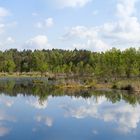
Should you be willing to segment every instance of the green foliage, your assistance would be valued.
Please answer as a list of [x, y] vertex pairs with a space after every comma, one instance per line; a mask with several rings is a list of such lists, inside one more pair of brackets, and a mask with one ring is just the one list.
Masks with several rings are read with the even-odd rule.
[[14, 61], [10, 60], [6, 60], [8, 61], [5, 61], [5, 70], [8, 72], [13, 72], [15, 68], [15, 64]]
[[137, 76], [136, 77], [140, 76], [140, 49], [130, 48], [123, 51], [117, 50], [119, 49], [112, 48], [111, 50], [104, 52], [98, 53], [100, 52], [92, 52], [84, 50], [76, 50], [76, 49], [72, 51], [66, 50], [52, 49], [54, 50], [41, 50], [43, 51], [35, 50], [36, 51], [27, 50], [19, 51], [15, 49], [11, 49], [3, 52], [0, 52], [0, 72], [41, 72], [41, 74], [46, 73], [44, 72], [57, 73], [75, 74], [80, 75], [93, 75], [98, 78], [105, 78], [103, 79], [113, 78], [128, 77], [126, 78], [133, 77]]

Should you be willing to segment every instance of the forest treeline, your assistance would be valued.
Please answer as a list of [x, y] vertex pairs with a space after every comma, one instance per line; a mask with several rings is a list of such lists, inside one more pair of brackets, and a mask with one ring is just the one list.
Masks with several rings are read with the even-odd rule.
[[55, 73], [75, 74], [84, 75], [82, 74], [89, 75], [93, 75], [97, 77], [126, 77], [128, 78], [134, 76], [140, 76], [140, 49], [130, 48], [123, 51], [113, 48], [111, 50], [104, 52], [98, 53], [100, 52], [93, 52], [85, 50], [76, 50], [76, 49], [72, 51], [66, 50], [57, 49], [47, 50], [37, 50], [33, 51], [29, 50], [18, 51], [17, 49], [12, 49], [4, 51], [0, 51], [0, 72], [37, 72], [46, 73], [44, 72]]

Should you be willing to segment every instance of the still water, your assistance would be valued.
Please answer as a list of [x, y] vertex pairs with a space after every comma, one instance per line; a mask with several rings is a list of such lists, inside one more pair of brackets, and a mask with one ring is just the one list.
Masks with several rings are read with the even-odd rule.
[[48, 85], [32, 85], [27, 82], [19, 83], [13, 82], [0, 82], [0, 139], [5, 140], [95, 140], [140, 140], [140, 107], [139, 103], [140, 101], [140, 97], [132, 95], [126, 93], [110, 92], [101, 91], [103, 92], [87, 91], [64, 91], [51, 89]]

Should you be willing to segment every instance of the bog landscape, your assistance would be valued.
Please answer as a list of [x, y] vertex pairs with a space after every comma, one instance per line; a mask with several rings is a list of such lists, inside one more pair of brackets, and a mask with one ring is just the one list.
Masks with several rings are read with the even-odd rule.
[[34, 0], [20, 0], [6, 1], [0, 0], [0, 139], [5, 140], [97, 140], [140, 140], [140, 45], [140, 16], [139, 14], [140, 0], [108, 0], [110, 1], [98, 0], [42, 0], [38, 1]]

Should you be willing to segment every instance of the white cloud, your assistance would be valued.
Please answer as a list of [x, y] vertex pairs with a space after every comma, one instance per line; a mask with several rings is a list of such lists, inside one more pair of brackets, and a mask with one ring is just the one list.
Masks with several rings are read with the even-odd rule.
[[42, 29], [49, 28], [53, 26], [54, 25], [54, 21], [53, 18], [48, 18], [44, 20], [44, 21], [36, 23], [35, 27]]
[[80, 39], [79, 41], [83, 40], [81, 41], [85, 40], [85, 43], [74, 43], [72, 48], [71, 49], [75, 48], [80, 49], [86, 49], [94, 51], [103, 51], [109, 49], [110, 47], [106, 42], [102, 40], [99, 34], [98, 29], [99, 28], [88, 28], [84, 26], [75, 26], [77, 27], [72, 27], [62, 38], [62, 40], [66, 40], [78, 38]]
[[63, 8], [66, 7], [83, 7], [84, 6], [91, 1], [93, 0], [55, 0], [55, 4], [56, 2], [58, 6], [59, 4], [59, 7]]
[[135, 12], [135, 3], [139, 0], [130, 0], [132, 1], [128, 0], [118, 0], [117, 9], [117, 14], [119, 17], [123, 17], [124, 18], [132, 16], [132, 14], [136, 13]]
[[[140, 23], [138, 19], [135, 15], [136, 11], [135, 5], [138, 0], [118, 0], [117, 7], [116, 5], [117, 12], [116, 10], [117, 20], [115, 21], [109, 22], [102, 24], [104, 25], [94, 27], [78, 26], [77, 26], [70, 28], [62, 38], [64, 39], [62, 40], [68, 40], [72, 42], [73, 43], [72, 47], [73, 45], [72, 50], [75, 46], [78, 49], [86, 49], [94, 51], [104, 51], [110, 49], [111, 47], [115, 47], [114, 45], [118, 44], [117, 45], [116, 47], [118, 47], [123, 50], [124, 49], [132, 46], [139, 47], [140, 39]], [[79, 43], [77, 43], [73, 41], [77, 41]]]
[[136, 17], [132, 15], [136, 12], [135, 5], [137, 1], [138, 0], [130, 0], [132, 1], [126, 0], [119, 0], [119, 3], [117, 5], [117, 12], [118, 20], [117, 22], [107, 23], [102, 26], [101, 29], [106, 37], [113, 39], [119, 42], [128, 43], [126, 42], [133, 43], [139, 43], [140, 41], [140, 35], [139, 37], [140, 31], [140, 22], [139, 22], [137, 17]]
[[26, 47], [28, 49], [34, 49], [32, 50], [36, 49], [39, 49], [40, 50], [47, 47], [47, 45], [49, 45], [47, 36], [43, 35], [38, 35], [32, 38], [27, 41], [26, 42], [24, 47]]
[[0, 7], [0, 17], [5, 17], [9, 15], [9, 11], [6, 9], [2, 7]]

